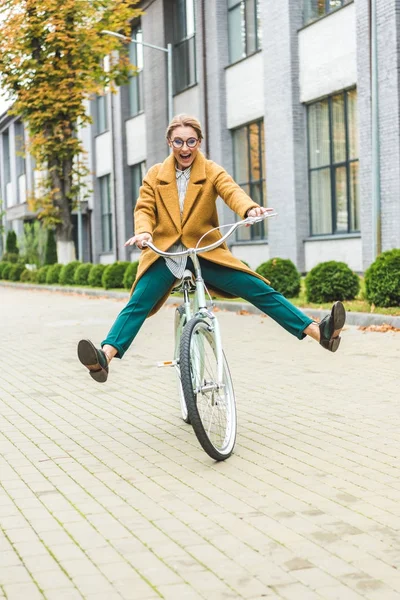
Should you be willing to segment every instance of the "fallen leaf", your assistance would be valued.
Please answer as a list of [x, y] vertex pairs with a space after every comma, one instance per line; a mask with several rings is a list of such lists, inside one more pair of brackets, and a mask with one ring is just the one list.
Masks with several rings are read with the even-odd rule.
[[390, 331], [393, 332], [400, 332], [400, 328], [397, 328], [391, 325], [385, 323], [381, 325], [376, 325], [362, 326], [358, 327], [358, 329], [363, 331], [380, 332], [385, 333]]

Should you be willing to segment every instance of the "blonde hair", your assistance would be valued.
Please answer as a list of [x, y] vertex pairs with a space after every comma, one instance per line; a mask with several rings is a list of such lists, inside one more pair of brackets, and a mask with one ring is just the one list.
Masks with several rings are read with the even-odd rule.
[[180, 114], [175, 116], [174, 116], [170, 122], [166, 131], [166, 138], [170, 139], [172, 133], [175, 128], [182, 126], [187, 127], [191, 127], [195, 130], [199, 140], [203, 140], [203, 135], [201, 125], [198, 119], [192, 116], [185, 114]]

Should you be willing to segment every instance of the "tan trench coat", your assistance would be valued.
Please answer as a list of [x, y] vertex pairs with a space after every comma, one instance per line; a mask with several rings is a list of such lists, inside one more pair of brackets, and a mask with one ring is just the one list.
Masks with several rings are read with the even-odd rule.
[[[157, 164], [150, 169], [143, 180], [134, 214], [135, 222], [135, 234], [151, 233], [154, 245], [165, 252], [180, 239], [186, 248], [195, 247], [202, 234], [219, 225], [216, 203], [218, 196], [235, 212], [243, 219], [248, 210], [258, 206], [234, 181], [223, 168], [206, 157], [199, 151], [192, 165], [191, 174], [184, 203], [184, 211], [181, 219], [177, 187], [174, 156], [171, 154], [163, 163]], [[238, 270], [250, 273], [265, 281], [262, 277], [250, 270], [238, 259], [234, 257], [225, 244], [215, 249], [200, 255], [212, 262]], [[137, 277], [130, 293], [132, 293], [139, 279], [159, 257], [148, 247], [141, 252]], [[221, 238], [222, 234], [218, 230], [212, 232], [203, 239], [201, 245], [206, 246]], [[151, 314], [157, 312], [169, 296], [170, 290], [154, 308]], [[232, 297], [215, 288], [213, 291], [221, 296]]]

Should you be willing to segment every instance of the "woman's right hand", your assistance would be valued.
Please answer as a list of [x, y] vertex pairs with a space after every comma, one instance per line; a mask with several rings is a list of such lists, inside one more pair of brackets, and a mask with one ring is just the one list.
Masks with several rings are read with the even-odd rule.
[[124, 246], [131, 246], [136, 244], [136, 245], [139, 249], [143, 249], [143, 245], [142, 245], [144, 241], [148, 242], [152, 242], [152, 235], [148, 233], [143, 233], [141, 234], [135, 235], [129, 239], [125, 242]]

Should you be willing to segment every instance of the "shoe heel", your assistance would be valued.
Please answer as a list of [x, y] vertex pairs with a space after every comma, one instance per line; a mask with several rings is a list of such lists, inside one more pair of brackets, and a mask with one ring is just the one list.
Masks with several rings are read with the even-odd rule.
[[332, 352], [336, 352], [340, 344], [341, 339], [340, 335], [339, 337], [333, 338], [329, 343], [329, 350]]

